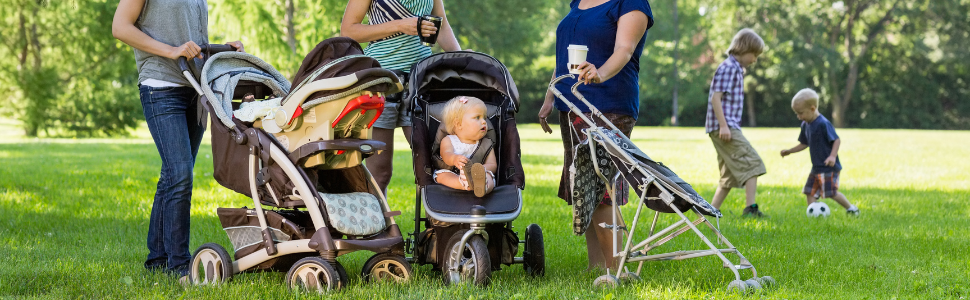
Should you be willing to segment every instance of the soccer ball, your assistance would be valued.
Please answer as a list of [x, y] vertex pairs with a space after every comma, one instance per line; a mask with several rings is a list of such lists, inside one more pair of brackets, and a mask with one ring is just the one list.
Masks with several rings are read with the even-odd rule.
[[823, 202], [818, 202], [818, 201], [808, 205], [806, 212], [807, 216], [812, 217], [826, 217], [830, 215], [830, 210], [828, 206]]

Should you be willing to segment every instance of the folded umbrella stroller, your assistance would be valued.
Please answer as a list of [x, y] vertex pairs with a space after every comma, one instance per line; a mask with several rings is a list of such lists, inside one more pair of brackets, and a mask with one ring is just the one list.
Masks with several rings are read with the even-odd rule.
[[[617, 184], [608, 184], [623, 179], [632, 187], [639, 198], [637, 210], [631, 225], [627, 228], [616, 226], [619, 209], [613, 209], [612, 224], [592, 224], [611, 229], [614, 242], [613, 247], [614, 257], [620, 257], [620, 262], [614, 273], [608, 269], [607, 274], [599, 277], [593, 282], [594, 286], [616, 286], [621, 280], [638, 279], [644, 261], [679, 260], [714, 255], [721, 259], [724, 267], [731, 269], [737, 278], [728, 285], [729, 290], [748, 290], [774, 284], [774, 279], [769, 276], [759, 277], [753, 265], [704, 216], [721, 217], [721, 213], [696, 193], [691, 186], [662, 164], [652, 159], [643, 152], [577, 91], [580, 81], [573, 85], [572, 93], [590, 109], [592, 117], [602, 119], [609, 128], [598, 125], [571, 102], [555, 87], [556, 83], [566, 78], [575, 78], [570, 73], [554, 79], [548, 88], [590, 127], [584, 130], [587, 140], [577, 146], [574, 162], [571, 188], [574, 196], [574, 232], [578, 234], [584, 232], [589, 224], [590, 215], [602, 197], [604, 188], [612, 200], [629, 191], [616, 189]], [[687, 231], [692, 231], [707, 245], [709, 249], [680, 251], [660, 254], [648, 253]], [[644, 207], [652, 209], [655, 213], [648, 237], [634, 244], [634, 234]], [[659, 231], [655, 231], [660, 212], [676, 214], [679, 218], [675, 223]], [[727, 248], [717, 248], [698, 227], [703, 222]], [[636, 273], [626, 271], [625, 264], [631, 262], [640, 262]], [[594, 174], [603, 182], [592, 182], [582, 179], [584, 174]], [[739, 270], [750, 269], [753, 277], [742, 281]], [[738, 255], [739, 263], [735, 264], [725, 257], [725, 253]], [[628, 231], [625, 243], [620, 237], [620, 230]], [[692, 220], [686, 215], [686, 211], [692, 211], [698, 219]]]

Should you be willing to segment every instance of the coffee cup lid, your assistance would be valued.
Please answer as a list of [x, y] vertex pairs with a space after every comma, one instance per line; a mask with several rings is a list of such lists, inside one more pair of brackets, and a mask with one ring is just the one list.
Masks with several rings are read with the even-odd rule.
[[584, 50], [588, 51], [588, 47], [584, 45], [580, 45], [570, 44], [567, 49], [574, 50]]

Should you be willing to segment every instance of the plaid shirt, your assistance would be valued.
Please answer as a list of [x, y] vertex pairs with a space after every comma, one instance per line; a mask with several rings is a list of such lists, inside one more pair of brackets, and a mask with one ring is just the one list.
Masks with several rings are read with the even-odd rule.
[[714, 75], [710, 89], [705, 126], [706, 134], [720, 129], [719, 125], [712, 106], [711, 100], [715, 92], [724, 92], [721, 99], [722, 109], [726, 123], [729, 128], [740, 128], [744, 101], [743, 84], [743, 75], [744, 71], [739, 62], [731, 55], [721, 63]]

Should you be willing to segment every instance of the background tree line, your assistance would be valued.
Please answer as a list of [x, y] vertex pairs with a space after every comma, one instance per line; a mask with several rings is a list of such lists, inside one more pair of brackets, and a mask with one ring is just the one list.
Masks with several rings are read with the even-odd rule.
[[[710, 80], [736, 30], [750, 26], [765, 38], [768, 49], [746, 76], [746, 126], [798, 126], [789, 105], [792, 94], [804, 87], [816, 88], [823, 98], [819, 109], [839, 126], [871, 128], [970, 129], [970, 4], [970, 0], [856, 0], [828, 1], [799, 0], [779, 1], [753, 0], [679, 0], [651, 2], [656, 25], [650, 30], [641, 63], [641, 125], [703, 126]], [[111, 37], [111, 22], [118, 0], [0, 0], [0, 91], [8, 100], [0, 103], [0, 117], [19, 119], [27, 135], [93, 136], [125, 134], [143, 119], [137, 92], [137, 73], [131, 48]], [[568, 10], [569, 0], [494, 0], [482, 1], [444, 0], [448, 15], [462, 46], [493, 55], [509, 67], [522, 95], [520, 122], [534, 122], [554, 66], [555, 27]], [[346, 0], [210, 0], [210, 42], [217, 43], [241, 39], [248, 51], [262, 58], [290, 77], [296, 71], [304, 55], [322, 40], [337, 35]]]

